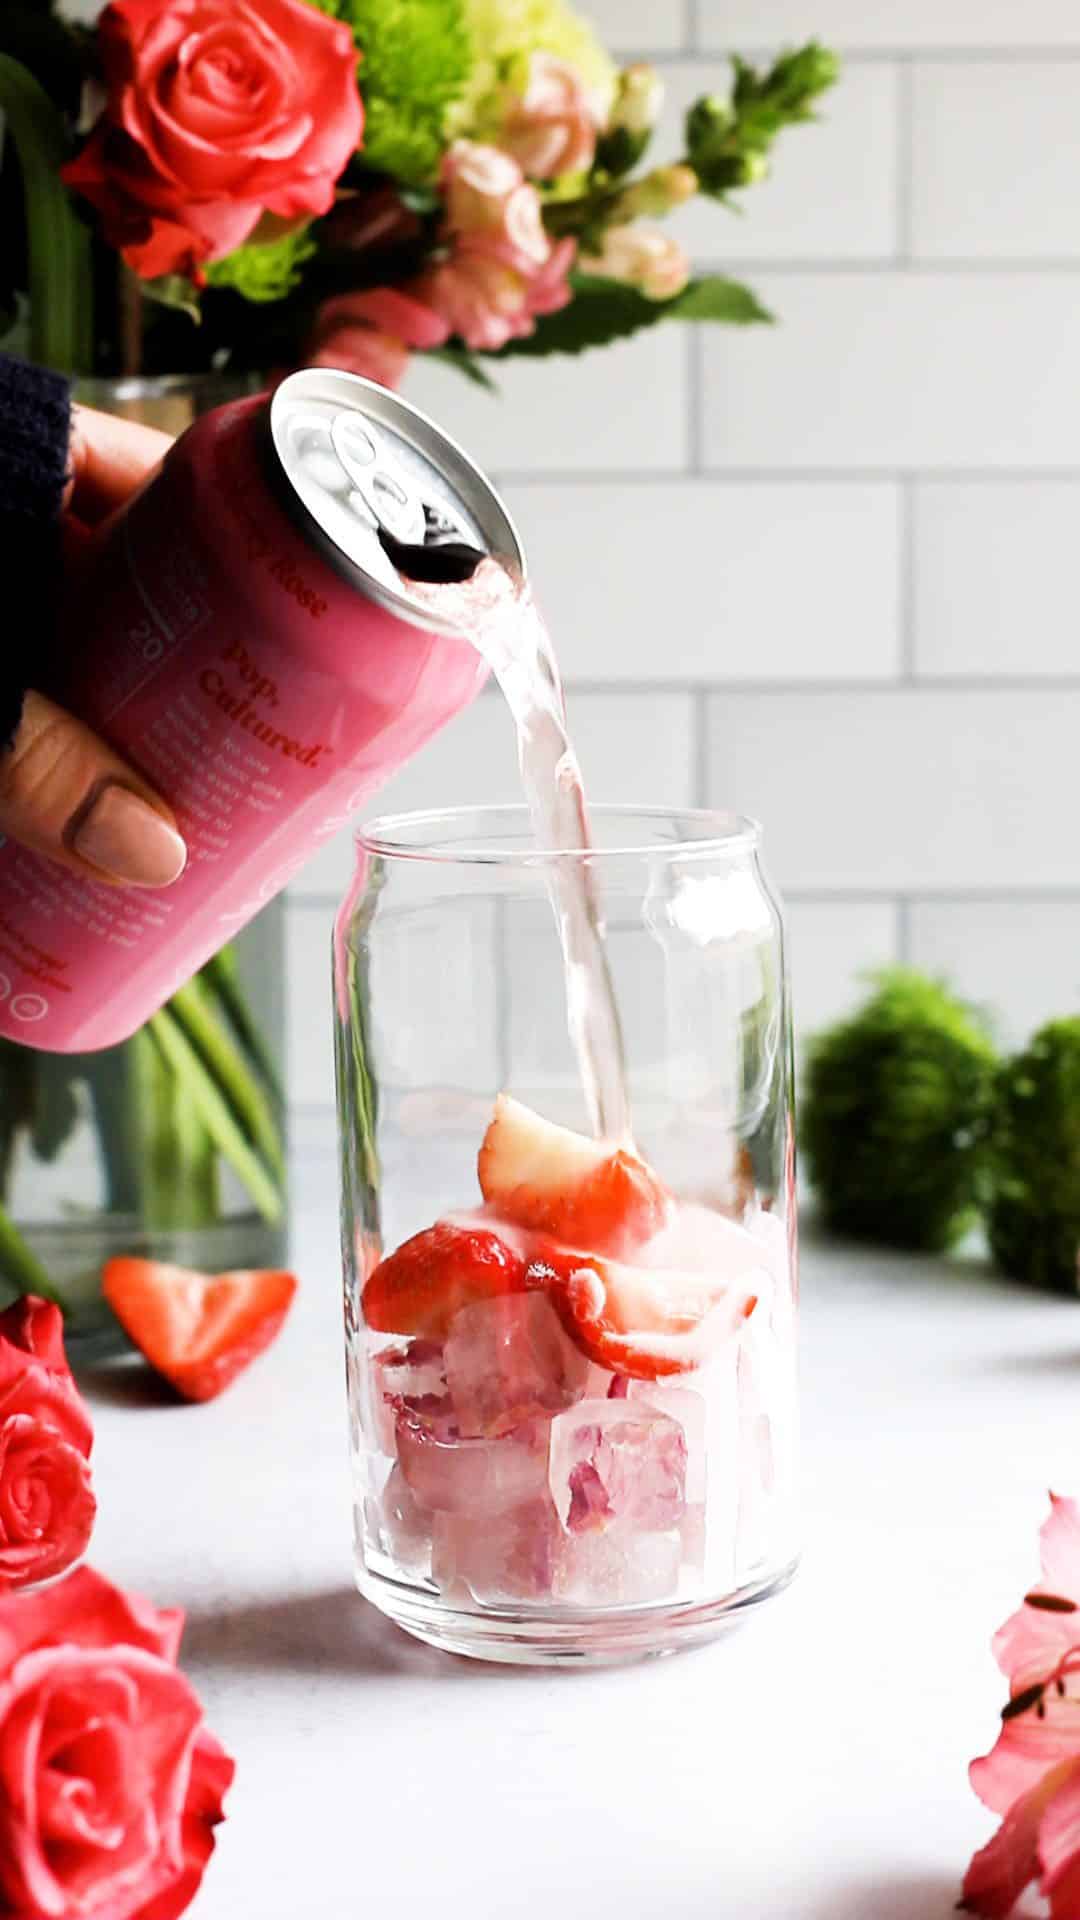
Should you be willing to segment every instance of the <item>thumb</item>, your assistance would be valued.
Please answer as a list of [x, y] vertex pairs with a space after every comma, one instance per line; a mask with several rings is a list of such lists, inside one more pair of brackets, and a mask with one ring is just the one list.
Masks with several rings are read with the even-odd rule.
[[33, 690], [26, 696], [21, 723], [10, 750], [0, 752], [0, 832], [88, 879], [147, 887], [163, 887], [180, 877], [188, 852], [169, 808], [144, 781], [83, 724]]

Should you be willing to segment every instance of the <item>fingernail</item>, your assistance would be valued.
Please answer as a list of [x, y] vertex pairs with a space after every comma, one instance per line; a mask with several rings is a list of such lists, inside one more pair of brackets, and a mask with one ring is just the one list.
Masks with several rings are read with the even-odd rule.
[[165, 887], [177, 879], [186, 867], [187, 849], [182, 836], [153, 808], [124, 786], [111, 782], [103, 786], [84, 815], [77, 820], [68, 844], [80, 857], [120, 882], [148, 887]]

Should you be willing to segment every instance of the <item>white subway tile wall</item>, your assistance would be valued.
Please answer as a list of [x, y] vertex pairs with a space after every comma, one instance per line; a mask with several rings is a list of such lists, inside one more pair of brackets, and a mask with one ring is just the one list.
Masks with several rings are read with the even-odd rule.
[[[1080, 8], [1074, 0], [591, 0], [599, 32], [623, 57], [651, 56], [668, 82], [661, 151], [675, 153], [686, 103], [726, 84], [728, 49], [759, 55], [814, 34], [845, 52], [845, 75], [819, 126], [786, 135], [771, 182], [744, 198], [745, 218], [697, 203], [675, 225], [698, 261], [748, 278], [777, 317], [774, 328], [698, 332], [671, 325], [600, 355], [500, 369], [497, 401], [434, 366], [418, 367], [407, 390], [471, 449], [507, 492], [563, 662], [586, 776], [598, 799], [736, 805], [764, 819], [769, 866], [789, 905], [796, 1017], [803, 1036], [847, 1009], [874, 967], [901, 958], [942, 974], [994, 1011], [1006, 1045], [1080, 998], [1080, 677], [1075, 554], [1080, 543]], [[352, 858], [343, 834], [298, 877], [289, 905], [292, 1092], [304, 1125], [332, 1102], [328, 969], [329, 922]], [[390, 808], [517, 797], [513, 743], [497, 695], [486, 695], [391, 784], [377, 804]]]

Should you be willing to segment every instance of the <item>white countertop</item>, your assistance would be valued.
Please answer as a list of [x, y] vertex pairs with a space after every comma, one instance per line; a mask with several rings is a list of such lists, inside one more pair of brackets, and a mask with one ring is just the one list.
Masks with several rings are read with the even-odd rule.
[[278, 1345], [219, 1401], [203, 1408], [165, 1405], [140, 1371], [92, 1387], [100, 1518], [91, 1559], [114, 1579], [189, 1612], [182, 1658], [239, 1769], [219, 1847], [192, 1913], [208, 1920], [550, 1920], [551, 1914], [620, 1920], [947, 1920], [970, 1852], [992, 1828], [966, 1784], [966, 1761], [992, 1744], [1005, 1687], [990, 1658], [989, 1637], [1032, 1580], [1047, 1487], [1080, 1493], [1080, 1304], [1031, 1295], [960, 1266], [834, 1248], [803, 1236], [807, 1555], [794, 1587], [739, 1631], [695, 1653], [617, 1670], [558, 1672], [487, 1667], [441, 1655], [405, 1637], [352, 1590], [334, 1165], [329, 1154], [298, 1178], [295, 1260], [303, 1291]]

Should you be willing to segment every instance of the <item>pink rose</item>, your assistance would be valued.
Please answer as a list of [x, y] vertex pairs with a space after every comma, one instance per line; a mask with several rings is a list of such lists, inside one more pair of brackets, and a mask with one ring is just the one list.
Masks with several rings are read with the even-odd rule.
[[337, 296], [325, 302], [318, 313], [308, 364], [326, 366], [357, 374], [390, 388], [396, 387], [404, 375], [412, 348], [426, 349], [444, 344], [449, 334], [448, 324], [418, 298], [402, 290], [383, 288]]
[[333, 202], [335, 182], [359, 143], [364, 119], [356, 82], [356, 51], [350, 29], [301, 0], [113, 0], [102, 15], [97, 32], [107, 94], [106, 109], [81, 154], [64, 169], [64, 179], [100, 209], [107, 238], [141, 277], [152, 278], [175, 271], [198, 279], [201, 263], [223, 257], [249, 238], [265, 211], [290, 220], [327, 212]]
[[586, 171], [593, 164], [598, 128], [598, 117], [578, 74], [568, 63], [548, 53], [536, 52], [530, 56], [525, 92], [509, 100], [499, 136], [500, 146], [517, 161], [526, 176], [547, 181], [562, 174]]
[[55, 1305], [24, 1297], [0, 1316], [0, 1592], [49, 1578], [67, 1569], [84, 1551], [91, 1535], [96, 1509], [88, 1463], [93, 1432], [68, 1368], [63, 1342], [61, 1314]]
[[24, 1920], [174, 1920], [192, 1901], [214, 1846], [212, 1828], [222, 1817], [222, 1798], [233, 1777], [234, 1765], [205, 1727], [199, 1700], [175, 1664], [183, 1617], [124, 1594], [87, 1567], [37, 1594], [0, 1600], [0, 1910]]
[[583, 258], [582, 264], [585, 270], [636, 286], [649, 300], [668, 300], [683, 291], [690, 277], [690, 263], [682, 247], [659, 228], [642, 223], [608, 228], [604, 234], [600, 253]]
[[963, 1908], [991, 1920], [1005, 1920], [1033, 1880], [1048, 1903], [1051, 1920], [1075, 1920], [1080, 1908], [1080, 1509], [1076, 1502], [1051, 1495], [1051, 1513], [1041, 1532], [1042, 1579], [997, 1634], [992, 1646], [999, 1665], [1010, 1681], [1010, 1696], [993, 1750], [970, 1765], [971, 1784], [981, 1800], [1002, 1819], [998, 1832], [971, 1860], [963, 1885]]

